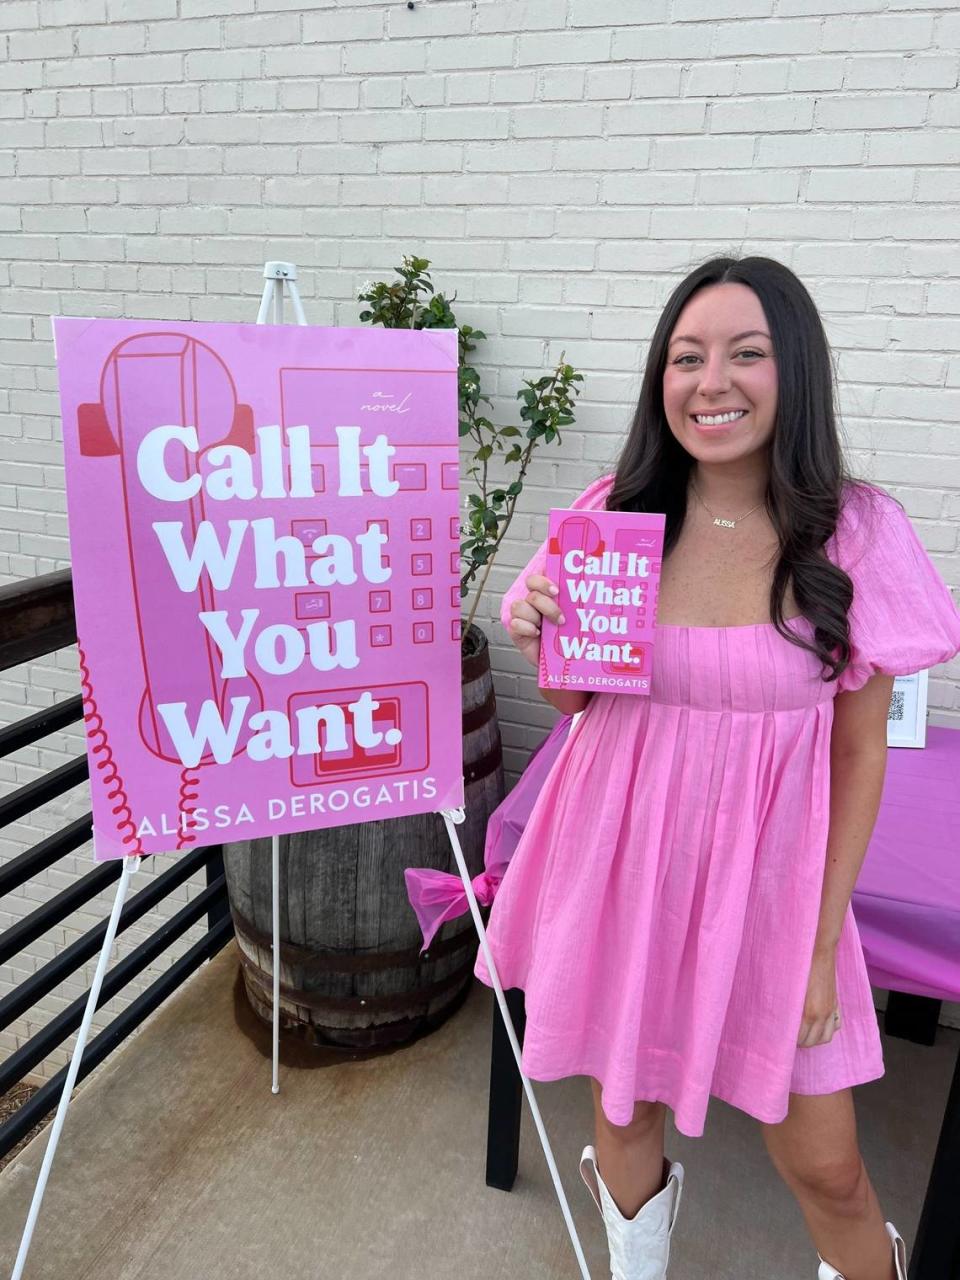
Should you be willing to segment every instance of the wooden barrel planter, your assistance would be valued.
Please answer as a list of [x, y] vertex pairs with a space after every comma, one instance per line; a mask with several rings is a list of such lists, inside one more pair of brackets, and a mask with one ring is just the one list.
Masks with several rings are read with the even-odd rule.
[[[425, 866], [458, 873], [442, 817], [430, 813], [286, 835], [280, 838], [280, 1029], [317, 1045], [371, 1049], [395, 1046], [436, 1028], [460, 1005], [470, 986], [478, 943], [470, 914], [442, 925], [426, 954], [421, 957], [422, 935], [407, 897], [403, 872], [407, 866]], [[487, 641], [483, 632], [471, 625], [464, 644], [462, 702], [466, 820], [457, 829], [471, 876], [482, 871], [487, 818], [504, 797], [502, 754]], [[223, 845], [230, 906], [241, 956], [245, 990], [253, 1010], [268, 1023], [272, 1019], [271, 894], [271, 847], [269, 838]]]

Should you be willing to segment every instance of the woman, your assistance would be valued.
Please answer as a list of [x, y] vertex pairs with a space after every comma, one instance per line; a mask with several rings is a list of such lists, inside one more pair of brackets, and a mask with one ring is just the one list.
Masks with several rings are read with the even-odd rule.
[[[658, 1280], [665, 1275], [684, 1171], [663, 1150], [666, 1105], [681, 1133], [700, 1137], [711, 1094], [757, 1117], [775, 1167], [795, 1194], [820, 1258], [818, 1280], [906, 1280], [905, 1243], [881, 1211], [858, 1148], [851, 1087], [883, 1075], [881, 1044], [862, 952], [849, 901], [878, 809], [886, 758], [886, 720], [894, 678], [944, 661], [960, 651], [960, 615], [898, 502], [846, 474], [837, 435], [830, 353], [817, 308], [797, 276], [774, 260], [718, 258], [694, 270], [671, 295], [653, 335], [639, 404], [615, 472], [590, 484], [573, 507], [666, 512], [651, 696], [540, 690], [555, 709], [579, 715], [542, 788], [492, 908], [488, 937], [504, 986], [526, 990], [525, 1070], [533, 1079], [590, 1076], [596, 1113], [596, 1146], [585, 1149], [580, 1169], [605, 1218], [614, 1280]], [[542, 617], [560, 620], [542, 546], [503, 599], [502, 618], [519, 650], [536, 666]], [[475, 972], [490, 983], [481, 953]]]

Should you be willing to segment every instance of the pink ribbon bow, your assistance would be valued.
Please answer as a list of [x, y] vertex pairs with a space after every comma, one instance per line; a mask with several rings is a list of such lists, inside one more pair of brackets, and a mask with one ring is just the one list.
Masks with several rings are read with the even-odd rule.
[[[563, 716], [532, 754], [518, 783], [489, 817], [485, 837], [484, 870], [470, 881], [480, 905], [492, 904], [545, 779], [567, 737], [572, 720], [572, 716]], [[404, 872], [408, 898], [417, 917], [424, 939], [422, 951], [427, 949], [442, 924], [466, 913], [470, 908], [460, 875], [429, 868], [406, 868]]]
[[[424, 939], [422, 950], [428, 948], [440, 926], [447, 921], [464, 914], [469, 910], [467, 895], [459, 875], [428, 868], [406, 868], [404, 872], [409, 900], [417, 916]], [[503, 875], [493, 875], [487, 869], [471, 880], [478, 903], [485, 906], [492, 903]]]

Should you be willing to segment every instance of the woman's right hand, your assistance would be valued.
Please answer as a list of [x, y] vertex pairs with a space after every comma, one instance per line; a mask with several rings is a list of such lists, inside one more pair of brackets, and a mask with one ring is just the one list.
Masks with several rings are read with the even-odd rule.
[[563, 624], [564, 618], [557, 603], [558, 587], [542, 574], [532, 574], [526, 578], [527, 596], [512, 603], [509, 630], [511, 638], [524, 657], [536, 668], [539, 663], [541, 621], [543, 616], [556, 623]]

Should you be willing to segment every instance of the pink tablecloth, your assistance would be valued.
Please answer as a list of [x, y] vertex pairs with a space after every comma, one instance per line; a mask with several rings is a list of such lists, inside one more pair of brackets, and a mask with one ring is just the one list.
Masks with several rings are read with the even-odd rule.
[[960, 729], [928, 727], [925, 748], [890, 748], [879, 815], [853, 896], [853, 907], [872, 984], [882, 988], [960, 1002]]

